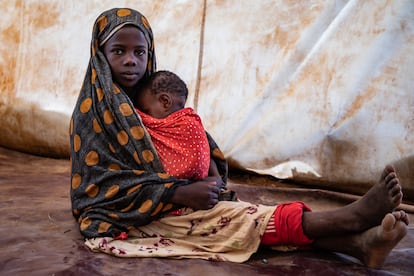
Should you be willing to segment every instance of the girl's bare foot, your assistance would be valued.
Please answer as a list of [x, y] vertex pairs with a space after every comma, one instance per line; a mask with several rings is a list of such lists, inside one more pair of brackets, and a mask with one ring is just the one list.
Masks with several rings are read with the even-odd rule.
[[386, 214], [395, 210], [395, 208], [399, 206], [403, 197], [402, 189], [394, 167], [390, 165], [387, 165], [382, 174], [378, 183], [373, 186], [362, 198], [349, 205], [351, 212], [355, 214], [357, 219], [353, 221], [358, 222], [355, 226], [354, 231], [360, 231], [368, 229], [381, 223], [381, 221]]
[[381, 225], [370, 229], [360, 235], [356, 235], [355, 239], [357, 244], [360, 244], [360, 252], [357, 252], [356, 257], [360, 259], [364, 264], [371, 268], [381, 268], [386, 258], [391, 251], [406, 234], [407, 233], [408, 217], [404, 211], [396, 211], [385, 216], [382, 221]]
[[395, 169], [390, 164], [384, 170], [378, 183], [373, 186], [365, 195], [358, 200], [350, 204], [340, 208], [328, 211], [316, 212], [305, 212], [303, 215], [303, 226], [305, 234], [310, 238], [315, 239], [350, 233], [360, 233], [375, 226], [380, 225], [382, 220], [386, 214], [392, 212], [401, 203], [403, 194], [401, 188]]
[[334, 252], [344, 253], [360, 260], [362, 263], [371, 268], [380, 268], [391, 251], [406, 234], [409, 221], [407, 214], [403, 211], [394, 211], [393, 213], [389, 213], [384, 216], [380, 225], [371, 228], [363, 232], [352, 234], [338, 235], [316, 239], [313, 245], [316, 248]]

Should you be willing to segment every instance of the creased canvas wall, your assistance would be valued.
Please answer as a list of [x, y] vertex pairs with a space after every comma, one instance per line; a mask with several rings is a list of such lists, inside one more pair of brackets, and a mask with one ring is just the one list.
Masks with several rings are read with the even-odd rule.
[[397, 168], [403, 181], [406, 197], [414, 199], [414, 90], [414, 0], [367, 1], [343, 1], [221, 0], [109, 1], [6, 0], [0, 2], [0, 117], [0, 145], [35, 154], [68, 157], [68, 122], [88, 63], [90, 38], [93, 21], [103, 10], [115, 7], [131, 7], [139, 10], [147, 16], [154, 30], [158, 68], [172, 70], [180, 74], [188, 84], [191, 93], [188, 104], [196, 109], [203, 119], [207, 130], [213, 135], [233, 165], [282, 178], [291, 178], [345, 191], [362, 192], [378, 179], [379, 173], [386, 163], [393, 163]]

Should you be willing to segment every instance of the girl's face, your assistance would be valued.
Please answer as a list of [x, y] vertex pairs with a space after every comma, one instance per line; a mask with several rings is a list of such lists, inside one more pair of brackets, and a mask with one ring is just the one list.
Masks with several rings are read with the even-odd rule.
[[104, 45], [102, 50], [107, 59], [111, 69], [113, 80], [123, 88], [127, 94], [131, 95], [135, 94], [136, 86], [144, 75], [146, 71], [148, 59], [148, 46], [144, 34], [136, 27], [127, 25], [116, 32]]

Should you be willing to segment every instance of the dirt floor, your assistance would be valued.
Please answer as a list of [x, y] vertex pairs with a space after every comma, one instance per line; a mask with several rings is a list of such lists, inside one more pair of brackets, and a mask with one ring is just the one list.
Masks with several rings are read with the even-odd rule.
[[[242, 264], [196, 260], [181, 260], [150, 258], [119, 258], [100, 253], [94, 253], [85, 247], [82, 238], [77, 229], [77, 224], [71, 215], [69, 193], [69, 160], [59, 160], [29, 155], [0, 147], [0, 212], [3, 218], [0, 227], [0, 275], [173, 275], [328, 275], [414, 275], [414, 216], [410, 214], [411, 223], [407, 235], [391, 253], [382, 270], [373, 270], [366, 268], [351, 258], [340, 254], [312, 251], [285, 253], [262, 249], [247, 262]], [[240, 199], [267, 204], [292, 200], [304, 200], [315, 210], [330, 208], [343, 205], [355, 199], [355, 196], [301, 187], [297, 185], [279, 183], [269, 178], [256, 176], [233, 174], [229, 186], [238, 193]]]

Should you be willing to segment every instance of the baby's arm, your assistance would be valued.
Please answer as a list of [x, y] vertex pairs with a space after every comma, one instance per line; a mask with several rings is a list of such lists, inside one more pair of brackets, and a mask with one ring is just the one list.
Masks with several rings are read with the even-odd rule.
[[210, 161], [210, 164], [208, 178], [209, 179], [216, 181], [217, 185], [218, 188], [220, 189], [223, 185], [223, 181], [221, 176], [219, 172], [216, 164], [214, 160], [212, 158]]
[[214, 160], [212, 158], [210, 161], [209, 173], [208, 176], [210, 176], [221, 177], [218, 171], [217, 165], [216, 164]]

